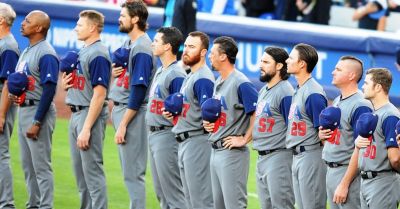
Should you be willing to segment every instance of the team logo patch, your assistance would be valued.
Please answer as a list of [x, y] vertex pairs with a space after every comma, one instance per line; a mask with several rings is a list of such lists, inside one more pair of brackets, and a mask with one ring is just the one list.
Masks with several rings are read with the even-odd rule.
[[297, 120], [302, 120], [303, 118], [301, 114], [300, 108], [298, 107], [296, 103], [293, 103], [290, 108], [290, 110], [289, 114], [288, 119], [291, 119], [295, 118]]
[[260, 101], [257, 106], [256, 111], [256, 116], [259, 116], [263, 111], [263, 109], [266, 103], [266, 101]]

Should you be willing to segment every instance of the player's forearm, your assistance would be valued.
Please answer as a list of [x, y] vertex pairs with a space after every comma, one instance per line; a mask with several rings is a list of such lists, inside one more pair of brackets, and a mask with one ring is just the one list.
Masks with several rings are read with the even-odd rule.
[[136, 110], [131, 109], [127, 108], [119, 125], [120, 126], [122, 126], [127, 127], [130, 122], [135, 116], [137, 112]]
[[0, 109], [0, 117], [5, 118], [6, 115], [10, 106], [11, 106], [11, 103], [8, 98], [9, 90], [8, 92], [7, 79], [4, 83], [1, 96]]
[[350, 187], [349, 186], [353, 180], [358, 174], [358, 163], [359, 149], [357, 148], [355, 148], [351, 157], [348, 167], [344, 176], [340, 182], [348, 187]]
[[253, 129], [255, 118], [255, 112], [251, 115], [250, 119], [250, 123], [248, 128], [244, 137], [246, 141], [246, 145], [247, 144], [252, 140], [252, 135]]
[[400, 152], [399, 148], [395, 147], [392, 147], [388, 148], [388, 157], [392, 168], [396, 170], [398, 172], [400, 172]]
[[94, 93], [90, 103], [89, 109], [83, 126], [83, 130], [90, 132], [93, 125], [102, 111], [105, 102], [106, 94], [106, 88], [100, 85], [94, 87]]

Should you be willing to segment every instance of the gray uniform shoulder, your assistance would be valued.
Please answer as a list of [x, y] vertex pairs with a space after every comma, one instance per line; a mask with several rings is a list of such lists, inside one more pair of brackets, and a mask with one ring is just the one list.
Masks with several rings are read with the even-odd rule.
[[136, 42], [134, 46], [131, 50], [132, 50], [131, 54], [134, 56], [135, 55], [138, 53], [145, 53], [151, 56], [152, 56], [151, 41], [151, 40], [147, 34], [145, 34], [139, 38]]
[[313, 78], [309, 78], [311, 79], [304, 84], [306, 88], [304, 88], [304, 95], [310, 95], [316, 93], [317, 93], [321, 94], [325, 96], [325, 93], [322, 86]]
[[54, 56], [58, 58], [57, 54], [53, 47], [52, 47], [48, 41], [43, 41], [40, 45], [37, 51], [35, 52], [37, 52], [39, 56], [37, 57], [41, 57], [49, 54]]
[[11, 50], [15, 52], [19, 55], [20, 53], [20, 51], [18, 47], [18, 43], [17, 42], [12, 34], [10, 34], [8, 35], [2, 39], [0, 39], [0, 53], [1, 53], [7, 50]]
[[194, 73], [193, 76], [194, 80], [205, 79], [203, 78], [208, 79], [214, 82], [215, 80], [215, 78], [212, 72], [207, 65], [205, 65], [201, 67], [198, 71], [198, 73]]

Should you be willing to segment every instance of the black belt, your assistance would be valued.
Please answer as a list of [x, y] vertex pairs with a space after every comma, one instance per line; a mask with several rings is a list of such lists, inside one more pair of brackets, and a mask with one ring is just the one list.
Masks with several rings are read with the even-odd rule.
[[331, 168], [336, 168], [342, 166], [346, 165], [344, 164], [342, 164], [333, 162], [329, 162], [325, 161], [326, 165]]
[[317, 144], [306, 146], [298, 146], [298, 150], [297, 151], [296, 147], [292, 148], [293, 155], [297, 155], [303, 152], [307, 151], [314, 150], [322, 146], [323, 146], [322, 142], [319, 142], [318, 145], [320, 146], [316, 146]]
[[170, 126], [159, 126], [161, 127], [154, 126], [150, 126], [150, 131], [152, 132], [164, 130], [170, 128], [172, 127]]
[[69, 106], [71, 110], [71, 112], [73, 112], [74, 113], [85, 109], [89, 107], [88, 106], [74, 105], [69, 105]]
[[113, 102], [115, 106], [124, 105], [124, 106], [128, 104], [126, 103], [124, 103], [116, 102], [115, 101]]
[[393, 173], [396, 171], [390, 170], [385, 170], [381, 171], [361, 171], [360, 174], [362, 179], [372, 179], [379, 175], [379, 173], [386, 173], [393, 172]]
[[287, 150], [284, 148], [278, 148], [276, 149], [266, 150], [262, 151], [258, 151], [258, 154], [262, 156], [270, 154], [276, 151], [283, 150]]
[[203, 129], [203, 131], [191, 131], [183, 132], [179, 134], [178, 133], [175, 137], [178, 143], [180, 143], [191, 137], [204, 134], [208, 134], [208, 132], [207, 131]]
[[29, 99], [25, 99], [25, 101], [18, 106], [23, 107], [32, 106], [38, 103], [37, 101]]
[[223, 140], [221, 139], [219, 140], [218, 140], [212, 143], [211, 145], [213, 149], [220, 149], [224, 148], [223, 144]]

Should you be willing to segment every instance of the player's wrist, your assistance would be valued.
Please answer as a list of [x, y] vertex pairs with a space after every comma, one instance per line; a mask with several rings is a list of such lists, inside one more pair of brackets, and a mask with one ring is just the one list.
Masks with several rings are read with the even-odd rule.
[[35, 126], [41, 127], [41, 122], [38, 120], [35, 119], [32, 121], [32, 125]]

